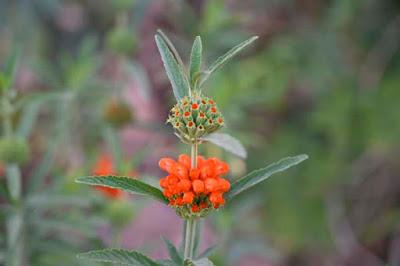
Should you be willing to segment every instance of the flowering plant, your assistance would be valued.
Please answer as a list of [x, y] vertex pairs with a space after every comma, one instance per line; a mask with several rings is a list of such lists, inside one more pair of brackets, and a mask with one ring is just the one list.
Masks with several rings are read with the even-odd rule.
[[253, 37], [239, 44], [220, 57], [206, 70], [202, 70], [202, 44], [200, 36], [196, 37], [191, 51], [189, 68], [186, 69], [177, 51], [171, 42], [161, 30], [157, 32], [155, 39], [168, 77], [171, 83], [174, 95], [177, 101], [176, 105], [171, 109], [167, 122], [171, 124], [180, 140], [191, 146], [191, 156], [183, 154], [176, 160], [169, 158], [162, 158], [159, 162], [160, 168], [169, 174], [165, 177], [160, 179], [160, 189], [142, 181], [128, 177], [107, 175], [103, 176], [91, 176], [78, 178], [77, 182], [91, 185], [108, 187], [150, 197], [168, 205], [175, 210], [177, 215], [185, 219], [184, 228], [183, 250], [179, 251], [170, 241], [164, 239], [170, 255], [169, 259], [156, 261], [136, 251], [119, 249], [105, 249], [79, 254], [79, 258], [132, 265], [214, 265], [207, 257], [209, 251], [201, 255], [196, 254], [196, 249], [199, 231], [197, 227], [198, 220], [205, 217], [211, 212], [220, 208], [244, 191], [260, 183], [275, 173], [283, 171], [307, 159], [308, 155], [301, 155], [285, 158], [266, 167], [254, 171], [230, 183], [224, 176], [229, 172], [229, 165], [217, 158], [204, 158], [198, 154], [198, 146], [207, 141], [211, 142], [236, 154], [245, 157], [246, 153], [239, 141], [226, 134], [216, 133], [224, 124], [224, 119], [214, 100], [203, 95], [201, 88], [207, 78], [243, 49], [258, 38]]

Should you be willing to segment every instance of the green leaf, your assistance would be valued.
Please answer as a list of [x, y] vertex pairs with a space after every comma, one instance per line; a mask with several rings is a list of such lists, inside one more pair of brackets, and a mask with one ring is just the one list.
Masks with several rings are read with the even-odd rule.
[[236, 55], [247, 46], [249, 45], [257, 39], [258, 39], [258, 36], [254, 36], [239, 44], [231, 49], [226, 53], [218, 58], [206, 71], [204, 71], [203, 75], [200, 81], [199, 87], [201, 87], [204, 82], [208, 79], [211, 74], [220, 68], [228, 61]]
[[88, 259], [97, 261], [101, 262], [105, 262], [118, 263], [126, 265], [145, 266], [159, 266], [161, 265], [146, 256], [136, 251], [127, 250], [119, 249], [105, 249], [101, 250], [92, 251], [85, 253], [78, 254], [77, 257], [80, 259]]
[[213, 133], [202, 138], [202, 140], [205, 140], [210, 142], [242, 158], [246, 158], [247, 157], [247, 153], [245, 148], [244, 147], [240, 142], [240, 141], [233, 137], [228, 134], [222, 133]]
[[183, 260], [179, 253], [179, 252], [176, 248], [169, 240], [162, 236], [162, 238], [166, 245], [168, 250], [169, 255], [173, 262], [177, 265], [183, 265]]
[[202, 44], [201, 37], [197, 36], [193, 44], [190, 57], [190, 68], [189, 66], [190, 71], [189, 73], [190, 77], [190, 81], [193, 88], [197, 87], [195, 85], [197, 82], [198, 75], [201, 69], [202, 55]]
[[200, 259], [209, 257], [215, 250], [216, 249], [218, 245], [214, 245], [208, 248], [203, 252], [199, 255], [198, 255], [196, 259]]
[[296, 156], [285, 158], [264, 168], [259, 169], [254, 171], [234, 182], [231, 187], [230, 191], [225, 194], [225, 199], [228, 201], [242, 192], [254, 186], [263, 181], [272, 175], [276, 173], [281, 172], [295, 165], [296, 165], [305, 160], [308, 159], [308, 156], [304, 154]]
[[101, 186], [110, 187], [123, 190], [133, 194], [139, 194], [149, 196], [164, 203], [168, 203], [168, 201], [159, 189], [141, 181], [136, 179], [127, 177], [119, 176], [90, 176], [86, 177], [81, 177], [76, 179], [76, 182], [91, 185], [96, 185]]
[[177, 62], [184, 71], [184, 64], [177, 50], [173, 44], [167, 36], [162, 30], [158, 29], [157, 32], [157, 33], [164, 41], [168, 47], [168, 48], [171, 52]]
[[203, 259], [197, 260], [192, 262], [194, 266], [214, 266], [214, 263], [207, 258], [201, 258]]
[[19, 56], [19, 47], [15, 46], [11, 53], [7, 58], [5, 64], [4, 74], [3, 79], [4, 77], [3, 84], [3, 89], [7, 89], [6, 90], [10, 89], [14, 80]]
[[168, 77], [171, 83], [175, 97], [178, 101], [179, 100], [186, 96], [190, 95], [190, 86], [187, 78], [184, 73], [182, 68], [177, 62], [167, 45], [163, 39], [159, 34], [155, 36], [156, 43], [158, 48]]

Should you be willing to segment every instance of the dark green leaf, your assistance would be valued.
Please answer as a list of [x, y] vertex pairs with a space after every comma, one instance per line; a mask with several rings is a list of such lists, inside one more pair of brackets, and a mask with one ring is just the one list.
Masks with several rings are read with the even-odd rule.
[[161, 265], [146, 256], [136, 251], [125, 250], [121, 249], [106, 249], [102, 250], [91, 251], [86, 253], [77, 254], [79, 259], [88, 259], [97, 261], [101, 262], [105, 262], [118, 263], [126, 265], [145, 266], [159, 266]]
[[190, 95], [190, 86], [188, 80], [183, 71], [182, 67], [178, 64], [167, 45], [163, 39], [159, 35], [155, 36], [156, 43], [158, 48], [168, 77], [171, 83], [175, 97], [178, 101], [179, 100], [186, 96]]
[[141, 181], [133, 178], [118, 176], [90, 176], [86, 177], [81, 177], [76, 179], [76, 182], [81, 183], [92, 185], [96, 185], [101, 186], [110, 187], [123, 190], [133, 194], [139, 194], [149, 196], [164, 203], [168, 202], [167, 200], [159, 189]]
[[247, 154], [246, 150], [239, 140], [227, 134], [223, 133], [213, 133], [202, 138], [202, 140], [205, 140], [210, 142], [221, 147], [226, 150], [242, 158], [246, 158]]
[[196, 84], [196, 80], [201, 69], [202, 55], [202, 44], [201, 37], [197, 36], [193, 44], [190, 57], [190, 68], [189, 66], [190, 71], [189, 73], [190, 77], [190, 81], [193, 88], [195, 87], [194, 85]]
[[204, 74], [201, 79], [200, 82], [199, 86], [201, 87], [201, 86], [208, 78], [211, 74], [220, 68], [228, 61], [236, 55], [247, 46], [253, 42], [257, 39], [258, 39], [258, 36], [254, 36], [239, 44], [231, 49], [226, 53], [218, 58], [203, 74]]
[[173, 262], [177, 265], [183, 265], [183, 260], [180, 255], [178, 250], [176, 248], [169, 240], [164, 237], [162, 237], [162, 238], [166, 245], [168, 250], [169, 255]]
[[256, 170], [241, 178], [233, 183], [229, 192], [226, 193], [225, 199], [228, 201], [242, 192], [254, 186], [263, 181], [272, 175], [278, 172], [281, 172], [295, 165], [296, 165], [305, 160], [309, 157], [304, 154], [299, 156], [289, 157], [285, 158], [264, 168]]

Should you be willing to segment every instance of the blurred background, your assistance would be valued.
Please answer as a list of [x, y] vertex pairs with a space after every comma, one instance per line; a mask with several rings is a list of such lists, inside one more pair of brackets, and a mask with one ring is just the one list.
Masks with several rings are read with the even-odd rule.
[[[202, 145], [200, 153], [209, 156], [220, 156], [231, 164], [231, 180], [283, 157], [304, 153], [311, 157], [306, 162], [268, 180], [209, 217], [204, 223], [200, 251], [218, 242], [218, 248], [211, 258], [218, 265], [249, 266], [356, 265], [400, 265], [400, 2], [395, 0], [224, 0], [120, 0], [108, 1], [86, 0], [0, 0], [0, 62], [3, 67], [8, 58], [18, 50], [19, 58], [14, 78], [12, 125], [17, 136], [24, 139], [28, 155], [19, 169], [22, 178], [20, 204], [13, 204], [6, 183], [6, 165], [0, 165], [0, 266], [7, 258], [10, 228], [19, 228], [16, 243], [22, 265], [103, 265], [75, 259], [77, 253], [106, 246], [138, 249], [156, 258], [167, 256], [159, 235], [164, 235], [178, 245], [181, 238], [181, 223], [172, 210], [144, 198], [73, 183], [76, 177], [94, 174], [124, 174], [156, 184], [164, 174], [158, 169], [158, 158], [188, 152], [165, 123], [168, 111], [174, 103], [173, 94], [154, 41], [154, 34], [159, 27], [169, 36], [186, 62], [195, 36], [201, 34], [206, 65], [233, 46], [253, 35], [259, 35], [259, 40], [216, 74], [207, 84], [204, 93], [217, 101], [227, 123], [225, 131], [241, 140], [248, 150], [248, 158], [243, 160], [209, 144]], [[14, 143], [8, 151], [17, 149]], [[0, 120], [5, 120], [2, 110]]]

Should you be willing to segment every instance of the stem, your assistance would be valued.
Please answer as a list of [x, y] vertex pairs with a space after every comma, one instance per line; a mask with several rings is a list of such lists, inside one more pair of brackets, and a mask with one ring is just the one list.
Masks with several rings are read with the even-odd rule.
[[[21, 172], [19, 166], [16, 164], [8, 164], [6, 167], [6, 171], [7, 185], [11, 200], [12, 209], [6, 220], [7, 244], [7, 249], [6, 266], [18, 266], [23, 265], [24, 257], [24, 242], [23, 238], [24, 216], [24, 209], [21, 202]], [[13, 110], [13, 106], [11, 105], [9, 97], [7, 95], [2, 98], [3, 116], [3, 123], [4, 135], [10, 137], [14, 134], [12, 126], [11, 117]]]
[[[185, 225], [185, 230], [184, 251], [184, 260], [192, 260], [194, 255], [194, 249], [196, 236], [197, 232], [196, 228], [198, 223], [198, 220], [194, 218], [190, 218], [192, 219], [187, 219]], [[197, 139], [191, 146], [191, 168], [197, 168], [197, 158], [198, 150]]]

